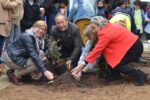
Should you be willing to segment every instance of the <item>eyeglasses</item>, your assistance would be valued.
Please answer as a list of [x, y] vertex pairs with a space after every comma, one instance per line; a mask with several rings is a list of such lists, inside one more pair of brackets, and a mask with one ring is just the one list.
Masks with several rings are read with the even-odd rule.
[[39, 29], [45, 32], [47, 30], [43, 27], [38, 27]]

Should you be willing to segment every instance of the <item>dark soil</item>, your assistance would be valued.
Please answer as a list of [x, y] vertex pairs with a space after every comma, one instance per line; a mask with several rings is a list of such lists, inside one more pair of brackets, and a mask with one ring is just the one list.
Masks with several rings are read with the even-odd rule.
[[[59, 77], [56, 78], [53, 83], [48, 85], [47, 81], [37, 82], [36, 85], [34, 81], [28, 84], [25, 83], [24, 85], [20, 86], [15, 85], [11, 85], [7, 88], [1, 91], [0, 92], [0, 100], [149, 100], [150, 98], [150, 86], [149, 84], [145, 84], [145, 85], [140, 87], [133, 84], [133, 80], [129, 80], [129, 78], [128, 78], [123, 81], [119, 81], [115, 83], [107, 84], [109, 85], [104, 84], [102, 79], [97, 79], [95, 75], [85, 75], [80, 79], [82, 79], [80, 83], [74, 80], [73, 78], [68, 71], [64, 70], [60, 70], [58, 71], [59, 68], [65, 69], [65, 64], [64, 67], [59, 67], [53, 65], [52, 70], [54, 66], [54, 71]], [[146, 73], [150, 73], [150, 53], [144, 53], [143, 57], [147, 60], [148, 63], [144, 64], [140, 63], [133, 63], [129, 65], [133, 67], [142, 70]], [[51, 68], [50, 64], [47, 66]], [[55, 68], [58, 68], [56, 71]]]
[[69, 89], [72, 88], [79, 87], [80, 85], [80, 83], [76, 80], [75, 80], [69, 71], [66, 71], [65, 73], [59, 76], [55, 79], [53, 83], [49, 84], [49, 89], [52, 90], [65, 90], [69, 88]]

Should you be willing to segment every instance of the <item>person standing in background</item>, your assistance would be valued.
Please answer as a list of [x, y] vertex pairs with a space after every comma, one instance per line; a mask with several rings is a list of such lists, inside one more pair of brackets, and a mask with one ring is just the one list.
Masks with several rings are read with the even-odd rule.
[[59, 12], [65, 15], [67, 19], [68, 13], [68, 1], [64, 0], [60, 0], [59, 3]]
[[146, 32], [146, 36], [149, 44], [150, 42], [150, 7], [148, 7], [146, 13], [144, 17], [145, 17], [145, 22], [147, 23], [144, 30]]
[[96, 6], [97, 4], [97, 0], [74, 0], [73, 3], [73, 5], [70, 12], [69, 13], [68, 19], [71, 21], [74, 20], [72, 21], [76, 23], [75, 24], [79, 27], [80, 33], [82, 40], [83, 44], [85, 45], [85, 44], [87, 40], [83, 33], [83, 31], [88, 24], [90, 23], [90, 19], [95, 16], [96, 16], [97, 12], [97, 6]]
[[12, 43], [16, 38], [17, 40], [17, 38], [21, 33], [20, 22], [23, 17], [24, 10], [23, 7], [23, 1], [21, 0], [11, 0], [15, 2], [18, 1], [19, 3], [15, 8], [11, 10], [11, 28], [10, 35], [6, 40], [5, 48], [6, 50], [10, 43]]
[[37, 0], [25, 0], [24, 3], [24, 14], [20, 24], [21, 26], [21, 32], [25, 32], [25, 30], [31, 28], [32, 26], [36, 21], [41, 19], [40, 6]]
[[[0, 58], [2, 54], [3, 45], [6, 37], [9, 37], [11, 28], [11, 10], [12, 10], [20, 4], [21, 3], [17, 0], [17, 1], [4, 0], [0, 0], [0, 14], [1, 12], [0, 21]], [[2, 62], [3, 63], [0, 59], [0, 66], [2, 66]], [[1, 68], [0, 70], [2, 71]]]
[[47, 33], [50, 33], [50, 31], [53, 25], [55, 25], [55, 16], [57, 15], [58, 11], [58, 10], [55, 5], [57, 2], [58, 4], [58, 0], [44, 0], [44, 4], [43, 4], [45, 11], [46, 20], [48, 27]]
[[103, 0], [98, 0], [97, 4], [98, 8], [98, 11], [97, 16], [102, 16], [106, 18], [108, 18], [108, 13], [107, 9], [105, 5], [105, 1]]
[[137, 27], [138, 33], [139, 38], [141, 38], [143, 32], [144, 18], [144, 10], [141, 9], [141, 2], [140, 1], [136, 1], [135, 3], [134, 1], [135, 8], [133, 10], [133, 14], [132, 12], [133, 15], [136, 27]]

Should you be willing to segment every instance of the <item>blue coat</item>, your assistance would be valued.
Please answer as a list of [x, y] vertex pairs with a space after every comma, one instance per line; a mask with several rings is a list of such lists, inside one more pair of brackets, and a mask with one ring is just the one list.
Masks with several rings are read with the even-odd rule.
[[96, 16], [97, 12], [97, 0], [74, 0], [73, 3], [73, 5], [70, 12], [69, 13], [69, 17], [68, 18], [69, 20], [73, 20], [75, 22], [81, 19], [86, 19], [84, 18], [90, 19], [95, 16]]
[[30, 32], [26, 32], [21, 34], [14, 42], [10, 44], [7, 50], [7, 52], [12, 61], [18, 65], [22, 67], [23, 67], [27, 64], [27, 60], [30, 58], [32, 58], [33, 61], [37, 67], [38, 67], [39, 71], [44, 72], [46, 70], [44, 66], [43, 62], [39, 55], [39, 51], [37, 45], [37, 39], [35, 37], [33, 32], [31, 30]]

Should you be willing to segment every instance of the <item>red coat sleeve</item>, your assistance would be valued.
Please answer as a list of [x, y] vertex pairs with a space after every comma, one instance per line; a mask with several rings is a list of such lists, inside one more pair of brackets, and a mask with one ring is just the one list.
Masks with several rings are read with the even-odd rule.
[[98, 40], [94, 48], [93, 49], [86, 58], [85, 61], [91, 64], [102, 54], [104, 50], [108, 45], [111, 40], [111, 37], [110, 39], [111, 35], [110, 37], [109, 34], [106, 33], [102, 34], [104, 33], [99, 33]]

